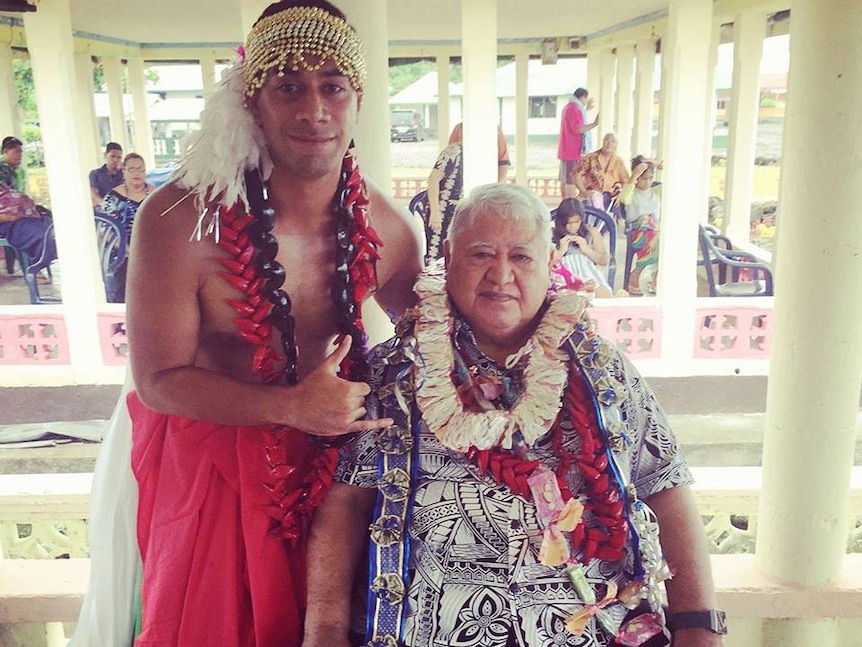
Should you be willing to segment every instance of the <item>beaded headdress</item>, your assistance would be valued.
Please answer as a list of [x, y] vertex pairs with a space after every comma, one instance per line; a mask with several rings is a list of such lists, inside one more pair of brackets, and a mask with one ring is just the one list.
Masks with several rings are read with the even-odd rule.
[[[239, 57], [225, 74], [215, 93], [209, 98], [201, 116], [200, 129], [183, 141], [185, 152], [172, 179], [195, 196], [199, 210], [203, 213], [208, 205], [231, 206], [238, 200], [248, 204], [244, 173], [256, 168], [263, 180], [269, 179], [272, 164], [262, 131], [244, 102], [262, 86], [270, 71], [283, 72], [288, 65], [312, 69], [308, 55], [318, 57], [315, 67], [327, 60], [332, 60], [359, 93], [362, 89], [367, 73], [363, 46], [354, 29], [344, 20], [317, 7], [293, 7], [259, 19], [249, 34], [246, 48], [241, 48]], [[195, 236], [201, 236], [200, 224]]]
[[[297, 72], [300, 68], [310, 71], [318, 70], [326, 61], [332, 61], [349, 80], [354, 89], [361, 94], [367, 73], [364, 48], [354, 28], [344, 20], [320, 8], [314, 7], [293, 7], [262, 18], [255, 23], [247, 38], [245, 69], [246, 95], [251, 96], [262, 87], [269, 73], [275, 69], [281, 76], [287, 68]], [[316, 61], [308, 61], [309, 56], [316, 57]]]

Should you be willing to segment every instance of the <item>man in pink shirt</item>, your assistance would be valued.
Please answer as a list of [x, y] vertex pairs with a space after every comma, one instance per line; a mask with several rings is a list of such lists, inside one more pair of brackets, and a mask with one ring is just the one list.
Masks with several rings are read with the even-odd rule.
[[578, 88], [570, 101], [564, 108], [561, 116], [560, 135], [558, 143], [558, 158], [560, 162], [560, 181], [564, 198], [577, 197], [577, 189], [573, 181], [573, 174], [576, 164], [586, 152], [586, 134], [598, 126], [598, 113], [593, 122], [587, 123], [586, 119], [589, 100], [586, 88]]

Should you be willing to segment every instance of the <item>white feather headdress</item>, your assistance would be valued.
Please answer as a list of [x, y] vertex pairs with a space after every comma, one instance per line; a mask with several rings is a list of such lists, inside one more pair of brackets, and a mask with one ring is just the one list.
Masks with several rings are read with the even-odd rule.
[[200, 130], [190, 135], [184, 143], [185, 152], [172, 178], [180, 187], [188, 189], [195, 198], [199, 211], [204, 211], [209, 205], [219, 204], [230, 208], [238, 199], [248, 205], [244, 175], [247, 170], [258, 169], [263, 179], [267, 180], [273, 167], [262, 131], [245, 105], [244, 62], [238, 58], [224, 74], [218, 88], [208, 100], [201, 114]]

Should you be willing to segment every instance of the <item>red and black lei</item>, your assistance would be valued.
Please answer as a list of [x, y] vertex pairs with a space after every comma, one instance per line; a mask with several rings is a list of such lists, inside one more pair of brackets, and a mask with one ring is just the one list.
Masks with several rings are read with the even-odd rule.
[[[277, 261], [278, 241], [270, 232], [275, 225], [275, 213], [268, 203], [266, 190], [256, 170], [246, 174], [249, 209], [247, 213], [240, 203], [220, 213], [218, 244], [232, 257], [220, 259], [225, 271], [220, 273], [232, 285], [244, 293], [244, 299], [226, 301], [238, 314], [234, 319], [242, 338], [254, 345], [253, 367], [267, 383], [278, 383], [282, 377], [290, 384], [298, 383], [297, 365], [298, 351], [295, 341], [295, 323], [290, 296], [282, 288], [285, 278], [284, 267]], [[352, 380], [364, 380], [368, 370], [364, 355], [367, 338], [361, 317], [361, 305], [366, 296], [377, 288], [376, 263], [379, 257], [377, 249], [382, 244], [369, 222], [367, 214], [368, 200], [364, 181], [349, 151], [343, 161], [336, 205], [336, 266], [331, 296], [337, 308], [336, 322], [339, 333], [353, 337], [352, 349], [341, 365], [341, 374]], [[284, 539], [297, 540], [306, 529], [312, 512], [322, 500], [332, 482], [338, 452], [336, 447], [317, 445], [313, 439], [285, 426], [274, 426], [266, 432], [265, 457], [272, 481], [264, 484], [272, 503], [266, 511], [274, 519], [273, 532]], [[315, 445], [308, 450], [310, 459], [298, 466], [289, 445], [301, 441]], [[283, 356], [273, 348], [273, 329], [280, 331]], [[298, 479], [298, 469], [304, 470], [297, 488], [289, 486]], [[280, 371], [275, 367], [283, 360], [284, 368]]]

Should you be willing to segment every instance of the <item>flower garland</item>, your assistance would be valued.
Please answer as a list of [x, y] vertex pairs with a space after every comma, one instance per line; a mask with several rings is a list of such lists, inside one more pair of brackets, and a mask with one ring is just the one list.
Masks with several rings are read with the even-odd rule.
[[560, 291], [551, 303], [532, 337], [516, 356], [508, 358], [511, 364], [529, 353], [529, 360], [525, 373], [525, 392], [510, 411], [467, 412], [450, 377], [454, 362], [451, 342], [452, 314], [445, 286], [445, 274], [441, 263], [423, 271], [414, 289], [421, 300], [416, 321], [415, 335], [425, 360], [422, 384], [416, 395], [416, 400], [426, 422], [443, 445], [461, 453], [471, 448], [486, 449], [499, 445], [510, 450], [514, 433], [519, 430], [528, 446], [548, 431], [556, 416], [567, 377], [567, 356], [560, 348], [580, 319], [586, 304], [584, 299], [569, 291]]
[[[540, 465], [539, 460], [527, 460], [525, 451], [519, 454], [511, 451], [515, 435], [528, 447], [550, 430], [553, 447], [560, 461], [555, 473], [563, 504], [578, 498], [583, 506], [583, 513], [570, 532], [571, 543], [580, 553], [580, 563], [587, 564], [595, 558], [610, 561], [622, 560], [629, 529], [625, 516], [623, 494], [612, 473], [609, 453], [602, 437], [589, 389], [578, 367], [561, 348], [584, 313], [584, 299], [565, 289], [555, 295], [534, 334], [520, 352], [510, 357], [506, 365], [512, 366], [530, 352], [524, 374], [525, 391], [511, 410], [469, 411], [464, 403], [483, 398], [480, 394], [469, 394], [470, 388], [453, 384], [454, 353], [451, 342], [452, 314], [442, 271], [437, 267], [424, 271], [415, 288], [421, 299], [414, 332], [425, 361], [425, 379], [417, 389], [416, 401], [429, 428], [444, 446], [462, 452], [477, 465], [482, 475], [490, 473], [493, 479], [529, 501], [534, 499], [529, 480]], [[562, 444], [564, 422], [570, 422], [580, 440], [579, 453], [572, 453]], [[572, 493], [567, 477], [576, 465], [583, 478], [583, 493]]]
[[[295, 329], [290, 298], [282, 288], [285, 278], [284, 268], [275, 260], [278, 250], [277, 241], [270, 231], [274, 225], [275, 214], [267, 203], [265, 189], [255, 171], [246, 175], [250, 213], [245, 212], [239, 204], [221, 213], [218, 219], [218, 245], [233, 257], [219, 259], [226, 271], [220, 272], [225, 280], [244, 293], [244, 299], [230, 299], [226, 302], [239, 314], [234, 319], [242, 338], [254, 345], [253, 367], [268, 384], [278, 382], [283, 374], [288, 383], [297, 383]], [[364, 352], [367, 339], [361, 316], [361, 301], [377, 287], [376, 275], [377, 247], [382, 244], [368, 221], [367, 210], [368, 200], [363, 179], [349, 151], [345, 156], [342, 167], [336, 234], [336, 278], [332, 297], [338, 309], [337, 322], [340, 333], [353, 336], [353, 347], [341, 366], [343, 374], [354, 380], [364, 379], [367, 369]], [[331, 485], [337, 456], [335, 447], [318, 447], [306, 465], [298, 488], [287, 488], [288, 479], [297, 477], [295, 458], [283, 450], [286, 436], [296, 431], [291, 428], [277, 425], [266, 432], [265, 454], [273, 482], [264, 484], [273, 502], [269, 512], [276, 522], [274, 532], [285, 539], [296, 540], [308, 526], [311, 514]], [[273, 327], [281, 332], [283, 356], [273, 349]], [[285, 367], [280, 372], [275, 365], [283, 359]]]

